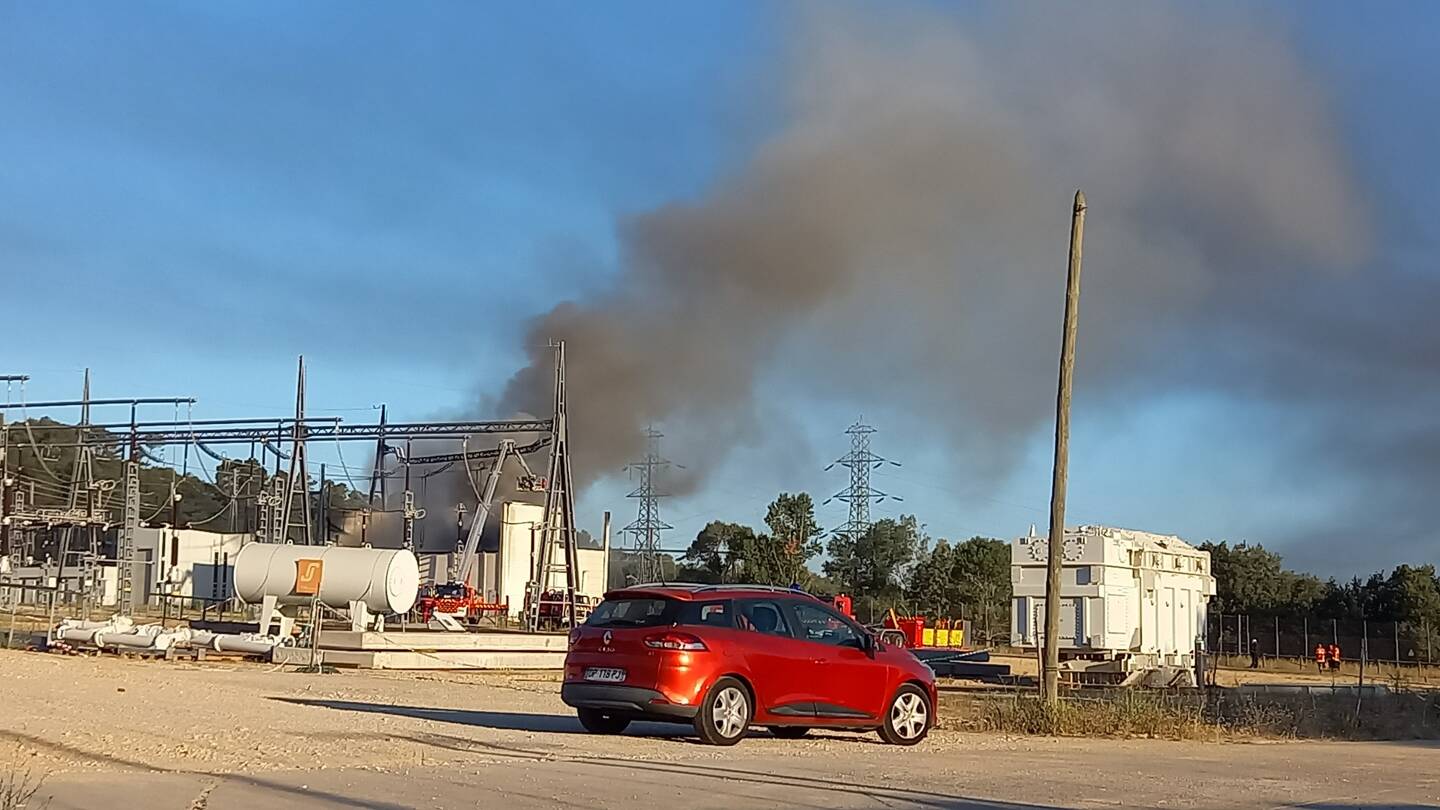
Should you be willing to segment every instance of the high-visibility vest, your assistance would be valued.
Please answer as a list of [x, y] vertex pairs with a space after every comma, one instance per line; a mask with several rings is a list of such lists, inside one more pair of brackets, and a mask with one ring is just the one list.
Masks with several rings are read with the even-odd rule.
[[1315, 660], [1321, 663], [1325, 662], [1327, 658], [1327, 651], [1324, 645], [1318, 645], [1315, 649]]

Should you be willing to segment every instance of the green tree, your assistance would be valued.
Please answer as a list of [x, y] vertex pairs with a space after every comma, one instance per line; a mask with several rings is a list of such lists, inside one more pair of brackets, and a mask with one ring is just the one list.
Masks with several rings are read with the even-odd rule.
[[807, 584], [808, 578], [807, 562], [824, 550], [819, 538], [821, 531], [815, 519], [813, 500], [808, 493], [782, 493], [769, 505], [765, 519], [771, 535], [757, 538], [753, 546], [758, 561], [762, 561], [771, 584]]
[[742, 551], [754, 545], [754, 530], [747, 526], [719, 521], [712, 521], [699, 532], [682, 558], [687, 575], [695, 577], [698, 581], [715, 583], [728, 581], [733, 577], [735, 569], [741, 558]]
[[1284, 569], [1280, 555], [1265, 549], [1262, 545], [1242, 543], [1231, 546], [1224, 542], [1201, 544], [1200, 549], [1210, 552], [1212, 572], [1217, 582], [1217, 595], [1213, 607], [1220, 612], [1259, 615], [1297, 616], [1310, 612], [1325, 592], [1323, 587], [1316, 578]]
[[1394, 604], [1394, 611], [1397, 618], [1407, 622], [1418, 622], [1427, 619], [1432, 625], [1440, 624], [1440, 585], [1437, 581], [1435, 566], [1427, 564], [1422, 566], [1399, 565], [1392, 572], [1387, 582]]
[[1440, 579], [1437, 579], [1435, 566], [1427, 564], [1422, 566], [1399, 565], [1392, 571], [1388, 584], [1394, 600], [1397, 618], [1402, 624], [1402, 633], [1411, 645], [1411, 655], [1433, 650], [1440, 645]]
[[[768, 534], [754, 534], [734, 538], [733, 554], [736, 562], [736, 580], [751, 583], [784, 586], [794, 583], [798, 575], [793, 561], [782, 541]], [[803, 571], [803, 560], [800, 567]]]
[[1324, 586], [1324, 593], [1316, 608], [1319, 614], [1326, 617], [1338, 619], [1360, 619], [1365, 617], [1366, 601], [1365, 584], [1357, 577], [1343, 583], [1331, 578]]
[[921, 548], [917, 554], [915, 563], [910, 572], [905, 591], [906, 599], [920, 612], [935, 615], [946, 615], [952, 611], [955, 589], [950, 574], [953, 564], [953, 548], [948, 541], [940, 540], [931, 548]]
[[921, 545], [919, 525], [914, 516], [903, 516], [898, 519], [877, 520], [862, 536], [836, 535], [828, 543], [829, 559], [823, 564], [824, 572], [853, 596], [891, 601], [900, 594], [903, 577]]
[[993, 631], [995, 616], [1005, 616], [1011, 600], [1011, 551], [1009, 543], [998, 539], [976, 536], [954, 547], [950, 570], [950, 580], [956, 587], [955, 598], [964, 608], [968, 608], [968, 618], [978, 618], [979, 630], [988, 639]]

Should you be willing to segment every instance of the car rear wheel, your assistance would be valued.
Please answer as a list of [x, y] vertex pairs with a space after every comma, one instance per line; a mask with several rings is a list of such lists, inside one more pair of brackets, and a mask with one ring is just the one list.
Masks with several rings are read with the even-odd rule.
[[879, 735], [886, 743], [907, 746], [917, 744], [926, 737], [933, 721], [933, 711], [925, 692], [913, 684], [906, 684], [899, 689], [891, 702], [879, 731]]
[[745, 736], [753, 715], [753, 709], [749, 692], [742, 683], [733, 678], [726, 677], [718, 680], [705, 697], [694, 720], [696, 731], [705, 743], [724, 746], [733, 745]]
[[807, 727], [791, 726], [777, 726], [770, 729], [772, 735], [778, 738], [787, 740], [800, 739], [808, 735], [811, 729]]
[[630, 717], [608, 713], [595, 709], [578, 708], [577, 712], [580, 723], [587, 731], [597, 734], [620, 734], [627, 728], [631, 721]]

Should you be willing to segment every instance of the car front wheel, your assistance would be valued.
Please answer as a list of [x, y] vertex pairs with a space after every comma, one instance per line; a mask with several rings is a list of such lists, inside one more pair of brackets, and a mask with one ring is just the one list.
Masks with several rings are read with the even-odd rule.
[[580, 723], [587, 731], [597, 734], [620, 734], [627, 728], [631, 721], [628, 717], [608, 713], [594, 709], [579, 708], [577, 712]]
[[743, 684], [734, 678], [725, 677], [718, 680], [706, 695], [694, 720], [696, 731], [705, 743], [724, 746], [733, 745], [745, 736], [754, 713], [749, 693]]
[[886, 743], [907, 746], [917, 744], [926, 737], [933, 721], [933, 710], [924, 691], [912, 684], [906, 684], [897, 691], [886, 713], [883, 725], [879, 728], [879, 735]]

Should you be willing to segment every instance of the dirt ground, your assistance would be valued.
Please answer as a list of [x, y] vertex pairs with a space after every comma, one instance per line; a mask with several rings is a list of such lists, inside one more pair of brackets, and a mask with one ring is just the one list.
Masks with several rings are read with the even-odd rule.
[[829, 734], [800, 741], [780, 741], [760, 731], [734, 748], [702, 747], [685, 727], [639, 724], [620, 738], [586, 735], [558, 698], [557, 676], [549, 673], [395, 673], [347, 671], [333, 675], [309, 675], [252, 664], [155, 662], [0, 651], [0, 759], [10, 771], [43, 775], [51, 809], [133, 807], [215, 810], [244, 807], [628, 807], [669, 798], [690, 808], [803, 806], [824, 807], [1080, 808], [1125, 806], [1228, 807], [1425, 807], [1440, 804], [1440, 781], [1433, 775], [1440, 750], [1432, 744], [1316, 743], [1251, 744], [1018, 738], [938, 730], [915, 750], [882, 746], [874, 735]]

